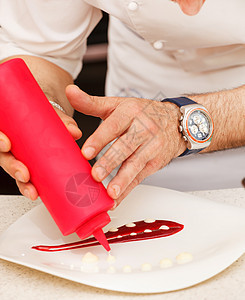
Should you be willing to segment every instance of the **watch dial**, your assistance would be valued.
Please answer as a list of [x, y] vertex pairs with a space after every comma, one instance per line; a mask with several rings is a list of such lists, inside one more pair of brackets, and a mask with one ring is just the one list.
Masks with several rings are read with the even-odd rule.
[[187, 126], [188, 124], [188, 129], [191, 135], [197, 140], [201, 141], [206, 140], [210, 133], [210, 123], [208, 117], [202, 111], [198, 110], [196, 110], [189, 115]]

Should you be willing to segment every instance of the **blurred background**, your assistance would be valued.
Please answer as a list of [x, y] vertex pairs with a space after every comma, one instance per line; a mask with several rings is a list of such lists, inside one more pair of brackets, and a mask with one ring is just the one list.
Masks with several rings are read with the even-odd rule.
[[[107, 41], [108, 15], [103, 13], [103, 17], [91, 34], [88, 39], [88, 45], [87, 52], [84, 58], [83, 64], [83, 68], [81, 72], [77, 78], [75, 82], [79, 87], [88, 93], [93, 95], [104, 96], [105, 79], [107, 67]], [[97, 127], [99, 125], [100, 119], [82, 114], [75, 111], [74, 118], [78, 124], [79, 128], [83, 131], [83, 137], [79, 140], [77, 142], [80, 148], [89, 135], [91, 135]], [[16, 195], [20, 194], [15, 182], [0, 166], [0, 195]], [[91, 160], [91, 165], [93, 162]]]

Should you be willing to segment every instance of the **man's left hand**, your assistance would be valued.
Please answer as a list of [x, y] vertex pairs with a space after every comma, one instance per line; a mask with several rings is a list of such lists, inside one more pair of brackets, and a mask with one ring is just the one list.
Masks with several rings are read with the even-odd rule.
[[103, 121], [93, 134], [87, 139], [82, 148], [82, 152], [85, 158], [89, 160], [93, 158], [108, 144], [113, 141], [113, 143], [106, 152], [94, 165], [92, 169], [92, 175], [96, 181], [103, 181], [111, 171], [120, 165], [120, 167], [116, 175], [110, 182], [107, 188], [108, 194], [114, 199], [118, 205], [127, 194], [146, 177], [154, 173], [166, 165], [174, 158], [181, 154], [187, 146], [178, 130], [179, 108], [171, 103], [162, 103], [154, 100], [135, 98], [103, 97], [91, 96], [87, 94], [74, 85], [69, 85], [66, 90], [67, 97], [71, 104], [76, 110], [85, 114], [100, 117]]

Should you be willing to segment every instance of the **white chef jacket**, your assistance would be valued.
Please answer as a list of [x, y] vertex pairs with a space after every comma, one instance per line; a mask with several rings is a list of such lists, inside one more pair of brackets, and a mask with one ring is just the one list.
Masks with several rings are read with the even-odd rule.
[[[132, 96], [159, 100], [165, 97], [174, 97], [187, 93], [203, 93], [233, 88], [244, 84], [245, 66], [245, 22], [244, 18], [245, 4], [244, 0], [225, 1], [221, 0], [207, 0], [199, 14], [191, 17], [183, 14], [177, 4], [167, 0], [34, 0], [0, 0], [0, 59], [13, 55], [24, 54], [40, 56], [62, 67], [76, 77], [82, 66], [81, 60], [86, 50], [86, 39], [101, 16], [100, 8], [111, 15], [109, 34], [108, 73], [106, 85], [107, 95]], [[219, 152], [212, 154], [200, 154], [190, 157], [176, 159], [168, 166], [145, 180], [145, 184], [151, 184], [183, 190], [188, 190], [231, 187], [240, 186], [241, 179], [245, 176], [245, 147], [237, 149]]]

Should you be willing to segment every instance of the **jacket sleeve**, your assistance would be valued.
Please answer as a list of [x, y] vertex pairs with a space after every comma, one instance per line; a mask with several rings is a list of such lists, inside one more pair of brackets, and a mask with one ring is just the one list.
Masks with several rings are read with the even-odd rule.
[[14, 0], [8, 1], [0, 0], [0, 60], [15, 55], [31, 55], [41, 57], [59, 66], [70, 73], [74, 79], [78, 75], [82, 67], [82, 59], [86, 49], [86, 41], [88, 36], [101, 18], [101, 11], [93, 7], [81, 0], [34, 0]]

